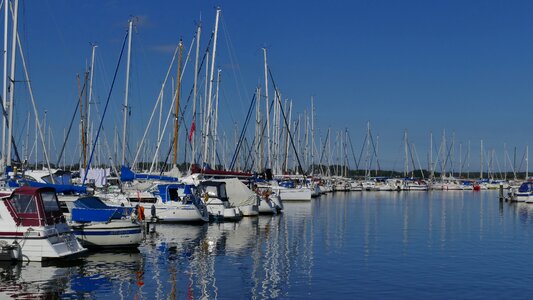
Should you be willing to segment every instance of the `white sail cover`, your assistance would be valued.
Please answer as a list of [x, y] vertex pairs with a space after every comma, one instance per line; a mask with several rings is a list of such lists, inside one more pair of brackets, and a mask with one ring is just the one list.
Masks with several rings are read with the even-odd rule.
[[228, 179], [217, 179], [212, 181], [222, 182], [226, 182], [226, 190], [229, 201], [231, 205], [236, 207], [240, 206], [253, 205], [258, 205], [257, 195], [238, 179], [236, 178], [230, 178]]

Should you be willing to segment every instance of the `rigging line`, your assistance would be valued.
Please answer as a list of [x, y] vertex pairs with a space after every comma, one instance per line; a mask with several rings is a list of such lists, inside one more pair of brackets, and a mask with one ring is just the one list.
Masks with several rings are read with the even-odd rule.
[[356, 159], [354, 150], [351, 138], [351, 136], [348, 132], [348, 139], [350, 143], [351, 150], [354, 161], [356, 165], [356, 170], [358, 170], [359, 169], [359, 165]]
[[328, 141], [330, 133], [330, 131], [328, 128], [328, 132], [327, 132], [325, 140], [323, 144], [323, 148], [321, 154], [319, 162], [319, 165], [322, 165], [322, 161], [325, 154], [325, 152]]
[[[15, 153], [16, 159], [17, 157], [18, 162], [22, 162], [19, 155], [17, 145], [16, 147], [16, 142], [13, 135], [11, 137], [11, 142]], [[3, 116], [7, 119], [7, 112], [4, 107], [2, 98], [0, 95], [0, 104], [2, 111]], [[9, 125], [6, 119], [6, 128], [9, 128]]]
[[[203, 66], [206, 59], [207, 54], [211, 45], [214, 36], [214, 32], [212, 32], [205, 51], [199, 66], [197, 74], [199, 76]], [[194, 87], [195, 86], [191, 87], [191, 88], [185, 104], [183, 109], [182, 111], [180, 107], [180, 114], [181, 120], [184, 120], [184, 114], [187, 108], [193, 93]], [[165, 160], [165, 166], [168, 160], [168, 157], [166, 157]], [[171, 105], [171, 106], [174, 105], [174, 100]], [[193, 119], [195, 119], [195, 116], [193, 116]], [[194, 37], [196, 38], [196, 33]], [[161, 175], [162, 173], [164, 171], [161, 171]], [[163, 133], [162, 136], [164, 135]], [[192, 145], [191, 148], [192, 150]]]
[[83, 187], [87, 178], [87, 174], [93, 157], [98, 139], [103, 123], [104, 118], [107, 111], [111, 96], [116, 79], [122, 58], [124, 50], [129, 33], [128, 31], [125, 36], [118, 60], [116, 68], [114, 74], [110, 90], [109, 91], [106, 102], [99, 125], [93, 144], [90, 157], [85, 170], [84, 176], [82, 182]]
[[378, 170], [381, 170], [379, 161], [379, 157], [378, 157], [376, 149], [371, 132], [370, 128], [369, 130], [369, 134], [371, 143], [372, 144], [373, 152], [376, 158], [376, 162]]
[[[243, 78], [240, 68], [240, 64], [236, 60], [237, 55], [230, 36], [227, 27], [224, 17], [221, 18], [222, 27], [225, 37], [226, 46], [228, 50], [230, 62], [232, 67], [231, 68], [233, 74], [235, 78], [235, 84], [238, 97], [241, 107], [245, 107], [243, 101], [243, 96], [241, 93], [241, 88], [242, 86], [245, 94], [244, 97], [249, 98], [249, 95], [247, 95]], [[239, 77], [240, 83], [238, 80]]]
[[362, 158], [363, 153], [366, 147], [366, 143], [368, 136], [368, 131], [365, 135], [365, 137], [363, 141], [359, 157], [358, 162], [355, 162], [359, 165], [360, 165]]
[[271, 70], [269, 66], [268, 71], [275, 91], [278, 96], [278, 101], [280, 105], [280, 110], [282, 114], [284, 121], [285, 125], [288, 131], [288, 133], [292, 147], [295, 153], [300, 171], [304, 176], [306, 175], [302, 167], [300, 159], [296, 148], [294, 142], [291, 132], [288, 129], [289, 128], [287, 120], [280, 97], [279, 96], [279, 92], [275, 83]]
[[[198, 69], [197, 75], [200, 75], [200, 73], [204, 64], [208, 51], [211, 45], [212, 39], [213, 41], [214, 32], [212, 32], [212, 33], [205, 51], [199, 66]], [[191, 88], [187, 98], [186, 102], [184, 106], [184, 111], [186, 111], [186, 107], [187, 108], [193, 93], [194, 87], [195, 86], [191, 87]], [[197, 84], [197, 86], [200, 86], [202, 84]], [[183, 119], [183, 114], [181, 114], [182, 116]], [[203, 82], [204, 82], [203, 78], [202, 81]]]
[[83, 95], [84, 91], [86, 87], [86, 81], [85, 81], [80, 93], [78, 101], [76, 101], [77, 103], [69, 125], [67, 133], [64, 141], [59, 155], [57, 160], [57, 164], [58, 166], [62, 158], [66, 144], [68, 140], [72, 127], [75, 117], [76, 117], [80, 102]]
[[254, 109], [254, 105], [256, 98], [256, 94], [255, 92], [253, 96], [248, 111], [245, 121], [243, 125], [239, 139], [234, 153], [230, 164], [230, 169], [231, 171], [234, 167], [242, 144], [242, 141], [246, 132], [247, 126], [251, 118], [251, 114], [253, 107]]

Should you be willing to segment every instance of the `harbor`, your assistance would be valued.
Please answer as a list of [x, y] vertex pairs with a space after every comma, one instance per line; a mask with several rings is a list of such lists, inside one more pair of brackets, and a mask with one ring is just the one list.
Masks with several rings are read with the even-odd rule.
[[533, 178], [529, 171], [529, 115], [533, 43], [529, 13], [533, 4], [485, 2], [402, 3], [388, 0], [299, 4], [295, 2], [161, 2], [156, 5], [119, 0], [90, 2], [6, 0], [0, 3], [2, 46], [0, 164], [0, 299], [503, 299], [530, 298], [527, 262], [533, 243]]
[[34, 298], [118, 298], [123, 299], [244, 298], [296, 298], [305, 297], [322, 298], [334, 295], [339, 298], [426, 298], [449, 299], [460, 293], [462, 298], [520, 298], [531, 292], [531, 286], [523, 284], [523, 278], [527, 278], [528, 270], [523, 263], [528, 258], [533, 241], [529, 233], [533, 215], [533, 206], [523, 203], [504, 203], [497, 200], [498, 192], [435, 191], [427, 193], [335, 193], [307, 202], [287, 203], [283, 214], [242, 219], [239, 223], [212, 223], [201, 225], [157, 224], [135, 252], [111, 250], [92, 252], [78, 259], [41, 265], [33, 263], [2, 263], [0, 292], [6, 297], [24, 296]]

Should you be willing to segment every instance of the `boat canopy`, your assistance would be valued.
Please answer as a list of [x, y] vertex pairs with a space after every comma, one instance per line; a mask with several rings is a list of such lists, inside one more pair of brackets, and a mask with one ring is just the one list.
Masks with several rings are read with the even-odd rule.
[[56, 189], [54, 190], [58, 193], [67, 194], [87, 194], [87, 187], [85, 186], [78, 186], [70, 184], [60, 184], [44, 183], [28, 180], [21, 180], [20, 179], [19, 184], [23, 186], [38, 187], [46, 187]]
[[103, 202], [100, 198], [96, 197], [82, 197], [75, 201], [74, 202], [74, 207], [71, 212], [72, 214], [72, 221], [77, 222], [105, 222], [109, 221], [113, 219], [120, 219], [130, 214], [131, 212], [131, 208], [121, 207], [116, 207], [110, 206]]
[[39, 226], [52, 225], [58, 223], [63, 222], [64, 218], [59, 205], [55, 191], [53, 188], [46, 187], [40, 188], [24, 186], [14, 190], [12, 194], [5, 198], [6, 205], [11, 215], [16, 222], [18, 226]]
[[522, 183], [518, 190], [518, 192], [522, 193], [531, 192], [533, 191], [533, 182], [526, 182]]
[[194, 186], [190, 185], [180, 184], [161, 184], [157, 186], [159, 194], [163, 202], [174, 201], [181, 201], [180, 197], [183, 197], [187, 195], [192, 195], [193, 193]]
[[226, 189], [227, 195], [229, 199], [230, 204], [234, 206], [253, 205], [257, 205], [257, 197], [256, 193], [251, 190], [243, 183], [239, 179], [235, 178], [230, 178], [226, 179], [217, 179], [213, 181], [217, 181], [226, 183]]

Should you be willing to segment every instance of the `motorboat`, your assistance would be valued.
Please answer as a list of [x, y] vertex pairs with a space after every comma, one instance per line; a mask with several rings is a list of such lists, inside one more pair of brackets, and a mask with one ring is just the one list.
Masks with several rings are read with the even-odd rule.
[[208, 181], [202, 181], [199, 186], [202, 192], [206, 206], [211, 218], [215, 220], [224, 221], [237, 221], [242, 219], [243, 215], [239, 208], [231, 206], [226, 191], [226, 182]]
[[519, 202], [526, 202], [533, 203], [533, 182], [529, 181], [522, 183], [518, 189], [514, 194], [513, 200]]
[[246, 185], [237, 178], [227, 178], [223, 179], [213, 179], [213, 181], [218, 182], [224, 182], [227, 195], [229, 203], [232, 207], [236, 207], [242, 212], [243, 216], [257, 216], [259, 213], [259, 209], [260, 201], [259, 196]]
[[0, 191], [0, 229], [0, 260], [40, 261], [63, 258], [78, 255], [86, 251], [78, 241], [68, 225], [59, 205], [55, 189], [46, 187], [38, 188], [25, 186], [14, 189]]
[[107, 248], [122, 247], [137, 247], [142, 241], [143, 236], [142, 231], [142, 225], [137, 218], [131, 217], [133, 211], [131, 207], [113, 206], [107, 204], [98, 197], [91, 196], [80, 198], [73, 202], [74, 207], [71, 208], [71, 226], [76, 236], [85, 247], [103, 247]]
[[139, 204], [144, 206], [146, 209], [155, 210], [155, 215], [159, 221], [166, 222], [199, 222], [201, 223], [209, 221], [209, 212], [205, 203], [197, 196], [196, 189], [193, 185], [181, 184], [158, 184], [156, 189], [153, 193], [158, 201], [152, 204], [144, 202], [144, 203]]

